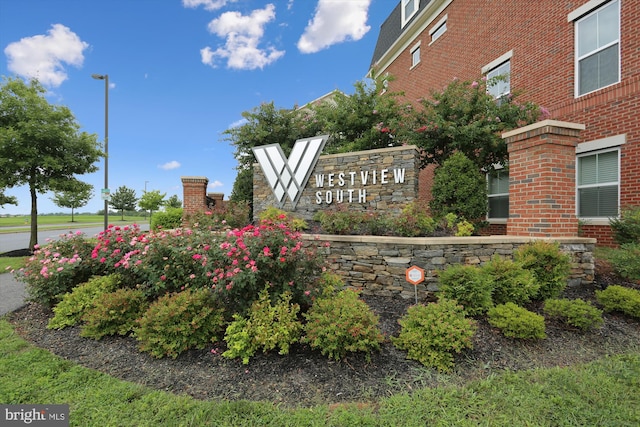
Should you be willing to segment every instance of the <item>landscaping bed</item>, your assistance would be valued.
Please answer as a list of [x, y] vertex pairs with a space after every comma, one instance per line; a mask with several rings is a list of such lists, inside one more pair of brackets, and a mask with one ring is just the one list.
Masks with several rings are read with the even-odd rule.
[[[473, 339], [473, 349], [456, 356], [456, 366], [451, 373], [443, 374], [405, 358], [405, 353], [396, 348], [386, 339], [379, 353], [373, 353], [369, 361], [363, 354], [351, 355], [341, 362], [331, 360], [302, 344], [295, 344], [288, 355], [282, 356], [274, 352], [255, 355], [246, 366], [238, 359], [230, 360], [222, 357], [224, 342], [216, 343], [203, 350], [190, 350], [173, 359], [169, 358], [157, 359], [138, 350], [138, 343], [133, 337], [106, 337], [100, 340], [81, 337], [79, 326], [59, 330], [45, 329], [52, 314], [50, 309], [32, 303], [10, 315], [9, 319], [15, 326], [18, 334], [35, 345], [81, 365], [103, 372], [115, 377], [178, 394], [187, 394], [198, 399], [215, 399], [268, 401], [288, 407], [306, 407], [318, 404], [371, 401], [400, 392], [410, 392], [418, 388], [459, 384], [505, 371], [569, 365], [591, 361], [604, 356], [640, 350], [640, 321], [618, 313], [605, 313], [603, 327], [585, 333], [554, 321], [546, 321], [547, 338], [539, 341], [524, 341], [505, 338], [500, 331], [492, 327], [482, 318], [478, 318], [478, 329]], [[364, 300], [380, 318], [380, 328], [387, 338], [399, 332], [398, 320], [415, 300], [398, 298], [363, 296]], [[603, 263], [597, 263], [596, 283], [592, 285], [566, 288], [563, 297], [580, 298], [595, 304], [594, 292], [611, 284], [618, 284], [640, 289], [637, 283], [620, 281]], [[541, 314], [541, 303], [527, 307]]]

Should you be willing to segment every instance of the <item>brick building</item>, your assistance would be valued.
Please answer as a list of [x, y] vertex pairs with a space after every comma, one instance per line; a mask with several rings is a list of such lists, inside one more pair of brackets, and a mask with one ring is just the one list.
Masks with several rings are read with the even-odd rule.
[[[523, 92], [519, 99], [534, 102], [548, 110], [552, 120], [524, 132], [515, 131], [506, 135], [510, 156], [510, 177], [502, 176], [489, 185], [490, 201], [497, 207], [504, 203], [507, 209], [495, 209], [496, 214], [489, 218], [493, 232], [511, 232], [517, 229], [524, 210], [514, 213], [514, 206], [546, 204], [558, 215], [545, 215], [534, 209], [529, 215], [542, 217], [539, 225], [575, 228], [580, 219], [584, 236], [597, 238], [600, 244], [612, 244], [609, 218], [618, 215], [620, 207], [640, 205], [640, 30], [640, 0], [543, 0], [533, 1], [511, 0], [401, 0], [381, 27], [370, 67], [375, 78], [389, 74], [395, 78], [388, 83], [390, 91], [403, 91], [410, 102], [429, 95], [432, 89], [441, 90], [456, 77], [464, 80], [506, 74], [509, 80], [491, 89], [496, 98], [508, 94], [512, 88]], [[544, 176], [547, 194], [529, 194], [526, 190], [527, 176]], [[511, 166], [516, 156], [525, 168], [515, 172]], [[421, 184], [428, 181], [432, 171], [424, 170]], [[555, 197], [562, 199], [560, 207]]]

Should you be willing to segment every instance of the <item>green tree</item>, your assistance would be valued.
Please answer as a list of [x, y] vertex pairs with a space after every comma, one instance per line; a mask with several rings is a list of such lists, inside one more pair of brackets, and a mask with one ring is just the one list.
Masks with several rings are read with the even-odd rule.
[[492, 170], [496, 164], [506, 164], [508, 156], [506, 145], [501, 136], [503, 132], [533, 123], [548, 115], [547, 111], [533, 103], [520, 103], [516, 99], [520, 94], [516, 91], [498, 100], [487, 92], [487, 85], [495, 84], [501, 77], [488, 81], [481, 79], [472, 82], [455, 80], [441, 92], [432, 92], [430, 99], [421, 100], [421, 107], [414, 110], [410, 124], [401, 137], [408, 143], [415, 145], [422, 149], [422, 168], [431, 163], [440, 165], [455, 152], [462, 152], [477, 165], [477, 169]]
[[148, 210], [150, 213], [150, 223], [153, 211], [157, 211], [164, 203], [164, 198], [166, 197], [166, 193], [162, 194], [157, 190], [152, 190], [154, 191], [144, 192], [138, 203], [139, 207], [144, 210]]
[[177, 195], [172, 195], [163, 205], [167, 208], [182, 208], [182, 202], [178, 197]]
[[6, 196], [3, 191], [0, 191], [0, 207], [2, 207], [6, 204], [18, 205], [17, 199], [13, 196]]
[[37, 243], [37, 194], [49, 191], [64, 190], [64, 185], [70, 181], [75, 181], [75, 176], [97, 171], [96, 162], [104, 155], [100, 148], [96, 135], [78, 131], [80, 127], [72, 113], [66, 106], [50, 105], [43, 95], [47, 92], [37, 80], [31, 80], [28, 84], [19, 79], [3, 78], [0, 94], [0, 179], [0, 189], [28, 184], [31, 197], [31, 234], [29, 247], [33, 248]]
[[125, 186], [120, 186], [113, 194], [109, 203], [113, 208], [121, 212], [121, 220], [125, 221], [124, 220], [124, 211], [134, 211], [138, 200], [135, 193], [135, 190], [129, 188]]
[[64, 190], [59, 191], [55, 191], [52, 200], [57, 206], [71, 209], [71, 222], [74, 222], [74, 210], [78, 208], [86, 205], [93, 196], [93, 186], [84, 182], [75, 180], [77, 181], [71, 181], [66, 185]]

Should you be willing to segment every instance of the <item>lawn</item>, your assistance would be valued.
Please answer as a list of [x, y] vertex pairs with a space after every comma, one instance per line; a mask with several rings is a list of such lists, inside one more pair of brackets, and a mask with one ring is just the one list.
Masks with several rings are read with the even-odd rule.
[[640, 352], [603, 358], [591, 363], [562, 368], [542, 369], [497, 375], [462, 386], [450, 386], [420, 389], [411, 394], [398, 394], [374, 403], [339, 405], [321, 405], [309, 408], [285, 409], [267, 402], [232, 401], [203, 401], [147, 388], [82, 367], [31, 345], [18, 336], [10, 323], [5, 318], [0, 321], [0, 402], [14, 404], [70, 404], [70, 426], [101, 426], [124, 425], [147, 426], [358, 426], [416, 426], [435, 425], [458, 426], [554, 426], [561, 425], [574, 426], [595, 425], [624, 426], [640, 424]]
[[[73, 223], [71, 220], [71, 215], [38, 215], [38, 225], [39, 229], [44, 228], [50, 229], [59, 227], [64, 228], [74, 227], [75, 226], [79, 228], [87, 226], [100, 225], [104, 224], [104, 215], [82, 214], [73, 216]], [[26, 232], [30, 231], [30, 218], [27, 214], [22, 216], [0, 217], [0, 234], [11, 232]], [[141, 215], [137, 216], [129, 215], [125, 215], [123, 221], [120, 214], [111, 213], [109, 217], [109, 223], [117, 225], [136, 224], [148, 223], [148, 219]]]

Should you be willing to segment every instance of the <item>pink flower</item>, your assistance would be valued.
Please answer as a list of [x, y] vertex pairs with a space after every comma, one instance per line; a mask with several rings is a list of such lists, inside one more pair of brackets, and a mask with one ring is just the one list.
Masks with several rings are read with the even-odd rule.
[[192, 259], [197, 260], [198, 260], [202, 258], [202, 255], [198, 254], [194, 254], [192, 257]]
[[264, 247], [263, 250], [263, 254], [266, 256], [270, 256], [271, 254], [270, 248], [268, 247]]
[[160, 278], [161, 281], [165, 281], [166, 279], [166, 275], [161, 275]]
[[473, 81], [471, 84], [472, 89], [473, 88], [477, 88], [479, 84], [478, 83], [477, 81]]

